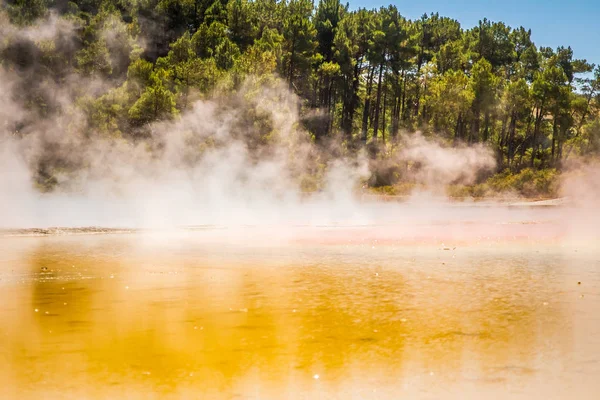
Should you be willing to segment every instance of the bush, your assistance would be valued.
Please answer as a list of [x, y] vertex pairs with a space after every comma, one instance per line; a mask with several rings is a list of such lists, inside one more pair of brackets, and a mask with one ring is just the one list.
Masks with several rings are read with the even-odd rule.
[[512, 192], [525, 197], [552, 197], [557, 195], [558, 190], [559, 172], [555, 169], [545, 169], [536, 171], [529, 168], [526, 168], [517, 173], [511, 173], [508, 169], [492, 177], [486, 182], [491, 192], [498, 193], [508, 193]]
[[479, 184], [475, 185], [468, 186], [462, 185], [452, 185], [448, 186], [447, 191], [447, 195], [452, 198], [470, 198], [479, 199], [487, 196], [489, 192], [488, 186], [485, 184]]
[[[483, 183], [472, 185], [448, 185], [446, 188], [446, 193], [449, 197], [457, 199], [466, 198], [481, 199], [487, 197], [491, 197], [513, 195], [529, 198], [549, 198], [558, 196], [560, 173], [555, 169], [535, 170], [528, 168], [517, 173], [513, 173], [509, 170], [505, 170], [491, 177]], [[417, 184], [406, 182], [400, 182], [393, 185], [389, 185], [376, 187], [371, 187], [370, 190], [373, 194], [393, 196], [404, 196], [409, 195], [415, 190], [424, 188]]]
[[416, 184], [407, 182], [403, 182], [393, 185], [381, 186], [375, 187], [371, 187], [370, 190], [373, 194], [381, 195], [394, 196], [406, 196], [411, 194], [411, 193], [417, 186]]

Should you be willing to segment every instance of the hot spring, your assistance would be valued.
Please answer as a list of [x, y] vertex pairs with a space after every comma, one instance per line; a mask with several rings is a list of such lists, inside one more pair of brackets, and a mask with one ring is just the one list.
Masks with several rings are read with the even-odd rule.
[[[434, 215], [421, 225], [401, 214], [369, 225], [261, 227], [204, 226], [163, 232], [149, 231], [37, 236], [31, 232], [15, 232], [0, 238], [0, 393], [3, 398], [38, 399], [95, 399], [118, 398], [294, 399], [501, 398], [594, 399], [600, 388], [600, 260], [594, 242], [566, 240], [569, 230], [552, 216], [560, 212], [556, 209], [507, 209], [486, 220], [484, 208], [454, 208], [456, 212]], [[389, 211], [395, 206], [380, 206]]]

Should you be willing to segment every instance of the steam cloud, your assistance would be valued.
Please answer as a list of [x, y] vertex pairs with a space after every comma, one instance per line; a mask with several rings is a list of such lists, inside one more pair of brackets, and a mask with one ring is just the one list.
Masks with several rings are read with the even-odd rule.
[[[356, 195], [356, 187], [379, 166], [363, 152], [354, 153], [344, 149], [339, 141], [316, 145], [303, 127], [298, 114], [299, 101], [281, 81], [265, 85], [258, 90], [249, 84], [233, 94], [215, 94], [212, 99], [197, 101], [176, 119], [152, 124], [148, 138], [136, 139], [109, 138], [91, 130], [78, 99], [83, 94], [94, 97], [104, 93], [116, 83], [72, 73], [58, 80], [35, 81], [36, 66], [22, 72], [0, 67], [0, 228], [66, 226], [157, 227], [212, 224], [223, 225], [298, 224], [305, 225], [373, 223], [396, 216], [398, 222], [408, 224], [415, 222], [402, 216], [407, 206], [367, 204]], [[393, 164], [407, 166], [402, 175], [433, 189], [455, 182], [472, 183], [480, 172], [492, 169], [495, 164], [493, 152], [484, 146], [450, 148], [417, 134], [406, 134], [391, 158]], [[63, 20], [52, 17], [32, 27], [18, 28], [4, 20], [0, 21], [0, 36], [11, 39], [1, 43], [19, 43], [25, 47], [33, 41], [50, 41], [70, 52], [74, 27]], [[19, 96], [31, 85], [38, 85], [37, 90], [52, 100], [60, 110], [49, 118], [32, 109], [25, 108]], [[44, 193], [34, 186], [44, 174], [43, 165], [54, 164], [55, 191]], [[112, 46], [123, 45], [117, 22], [111, 21], [102, 37]], [[303, 189], [307, 181], [318, 181], [322, 189], [308, 196]], [[442, 214], [439, 208], [426, 210], [427, 218], [434, 219]], [[258, 128], [253, 123], [257, 117], [263, 126]], [[264, 143], [265, 129], [269, 137], [268, 143]]]

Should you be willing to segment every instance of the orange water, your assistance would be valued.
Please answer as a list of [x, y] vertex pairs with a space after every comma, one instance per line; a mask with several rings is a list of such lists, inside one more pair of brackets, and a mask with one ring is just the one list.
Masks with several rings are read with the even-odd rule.
[[279, 241], [244, 244], [240, 235], [229, 241], [208, 240], [217, 233], [205, 230], [172, 236], [143, 234], [0, 239], [0, 399], [439, 399], [514, 399], [597, 399], [600, 394], [600, 255], [594, 248], [530, 243], [442, 243], [379, 245], [375, 242], [344, 244], [331, 238], [332, 232], [314, 230], [313, 241]]

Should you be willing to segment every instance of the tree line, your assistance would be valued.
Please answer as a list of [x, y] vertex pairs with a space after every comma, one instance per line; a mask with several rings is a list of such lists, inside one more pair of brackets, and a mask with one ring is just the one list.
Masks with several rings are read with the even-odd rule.
[[[405, 132], [419, 131], [454, 144], [486, 143], [495, 149], [500, 169], [559, 167], [571, 155], [591, 155], [600, 153], [600, 67], [574, 57], [571, 47], [537, 47], [532, 40], [530, 30], [484, 19], [476, 26], [465, 30], [458, 21], [433, 12], [413, 21], [404, 17], [396, 6], [353, 10], [338, 0], [260, 0], [47, 0], [15, 0], [2, 3], [6, 18], [18, 26], [29, 26], [53, 13], [77, 26], [75, 46], [34, 40], [4, 44], [0, 60], [5, 67], [21, 70], [34, 68], [38, 83], [47, 78], [59, 83], [71, 73], [102, 78], [114, 83], [112, 88], [93, 98], [83, 98], [81, 104], [94, 131], [123, 136], [142, 134], [151, 122], [174, 118], [200, 98], [209, 98], [215, 90], [236, 91], [250, 79], [258, 85], [280, 77], [301, 100], [301, 115], [310, 116], [305, 125], [317, 143], [331, 137], [341, 137], [348, 148], [370, 146], [383, 156]], [[22, 103], [40, 108], [40, 113], [52, 113], [52, 103], [30, 81]]]

